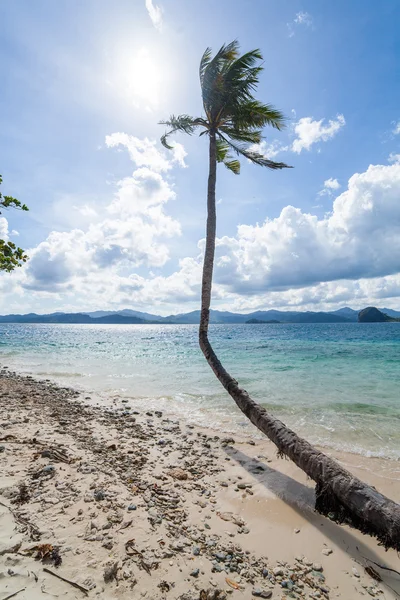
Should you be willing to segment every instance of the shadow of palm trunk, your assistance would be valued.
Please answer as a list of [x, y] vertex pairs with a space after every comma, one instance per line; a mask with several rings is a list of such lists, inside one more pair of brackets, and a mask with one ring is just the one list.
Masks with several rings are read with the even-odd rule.
[[364, 566], [373, 566], [379, 573], [384, 584], [392, 591], [400, 596], [400, 574], [392, 571], [390, 565], [369, 546], [359, 539], [346, 527], [338, 525], [330, 519], [320, 515], [314, 511], [315, 491], [302, 483], [258, 460], [251, 457], [234, 447], [227, 446], [224, 449], [228, 456], [239, 464], [261, 484], [289, 506], [316, 529], [320, 531], [322, 526], [324, 535], [338, 547], [345, 551], [352, 559]]

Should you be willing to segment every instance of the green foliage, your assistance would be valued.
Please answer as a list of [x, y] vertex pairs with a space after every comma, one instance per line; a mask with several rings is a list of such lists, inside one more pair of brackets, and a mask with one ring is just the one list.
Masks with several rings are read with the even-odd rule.
[[192, 135], [200, 127], [200, 135], [215, 135], [217, 139], [217, 161], [222, 163], [235, 174], [240, 173], [240, 162], [233, 158], [231, 152], [247, 159], [252, 163], [272, 169], [289, 168], [285, 163], [270, 160], [250, 147], [262, 141], [262, 131], [265, 126], [271, 126], [279, 130], [285, 128], [285, 118], [281, 112], [269, 104], [264, 104], [255, 99], [253, 95], [259, 83], [259, 76], [263, 69], [261, 51], [256, 49], [239, 56], [239, 45], [237, 40], [222, 46], [213, 58], [211, 48], [206, 49], [200, 62], [199, 74], [205, 118], [194, 118], [187, 115], [171, 116], [169, 120], [160, 123], [170, 128], [161, 138], [162, 144], [167, 148], [172, 149], [168, 142], [168, 136], [179, 131]]
[[[28, 258], [23, 249], [19, 248], [12, 242], [0, 239], [0, 271], [12, 272], [17, 267], [21, 266]], [[0, 191], [0, 209], [6, 209], [13, 208], [18, 210], [29, 211], [28, 207], [12, 196], [3, 196]], [[2, 182], [2, 177], [0, 174], [0, 185]]]

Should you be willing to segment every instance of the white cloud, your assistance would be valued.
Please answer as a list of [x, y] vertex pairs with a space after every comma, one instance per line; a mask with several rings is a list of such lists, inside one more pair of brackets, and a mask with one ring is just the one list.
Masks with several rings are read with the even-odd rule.
[[267, 158], [272, 160], [278, 155], [283, 152], [294, 152], [298, 154], [303, 150], [310, 150], [313, 145], [319, 142], [325, 142], [333, 138], [345, 124], [345, 119], [343, 115], [339, 114], [336, 119], [330, 120], [324, 125], [325, 119], [315, 120], [311, 117], [306, 117], [300, 118], [297, 122], [292, 125], [290, 135], [296, 137], [290, 144], [284, 144], [278, 140], [273, 140], [272, 142], [262, 141], [258, 144], [254, 144], [249, 148], [262, 154]]
[[286, 23], [289, 31], [289, 37], [293, 37], [295, 34], [295, 29], [299, 26], [308, 27], [306, 28], [312, 27], [313, 23], [313, 19], [309, 13], [303, 11], [299, 11], [292, 22]]
[[400, 154], [391, 153], [388, 158], [388, 161], [391, 163], [400, 162]]
[[325, 179], [323, 188], [319, 193], [318, 191], [318, 196], [328, 195], [332, 194], [334, 190], [338, 190], [341, 187], [337, 179], [330, 178], [326, 180]]
[[400, 135], [400, 120], [397, 124], [396, 123], [392, 132], [395, 135]]
[[[345, 190], [333, 202], [332, 211], [322, 219], [287, 205], [278, 217], [256, 225], [240, 225], [235, 236], [217, 239], [215, 282], [213, 289], [214, 307], [245, 311], [270, 308], [332, 309], [347, 303], [356, 308], [368, 305], [396, 307], [400, 293], [400, 160], [387, 165], [371, 165], [366, 171], [352, 175]], [[164, 176], [169, 169], [166, 156], [151, 146], [146, 161], [141, 151], [137, 156], [140, 165], [132, 174], [117, 183], [114, 196], [103, 211], [102, 218], [83, 229], [51, 233], [44, 242], [29, 251], [30, 262], [7, 278], [0, 277], [0, 311], [22, 310], [72, 310], [131, 307], [165, 314], [197, 308], [199, 304], [204, 240], [200, 240], [198, 256], [181, 258], [178, 268], [167, 277], [158, 271], [169, 258], [169, 239], [180, 234], [180, 225], [165, 212], [166, 205], [174, 198], [174, 190]], [[326, 179], [324, 189], [334, 191], [338, 189], [337, 179]], [[128, 150], [131, 139], [127, 136], [122, 142]], [[149, 164], [155, 165], [158, 171], [150, 168]], [[0, 227], [6, 227], [0, 219]]]
[[155, 5], [152, 0], [145, 0], [145, 5], [148, 12], [150, 18], [154, 26], [157, 30], [161, 32], [163, 27], [163, 20], [162, 16], [163, 12], [160, 6]]
[[119, 132], [106, 136], [105, 141], [107, 147], [114, 147], [123, 146], [128, 150], [131, 160], [139, 167], [143, 166], [148, 167], [154, 171], [159, 172], [167, 171], [172, 169], [174, 163], [178, 163], [181, 166], [186, 166], [184, 160], [186, 152], [182, 144], [175, 143], [171, 152], [168, 156], [161, 153], [157, 148], [157, 142], [148, 138], [140, 139], [134, 136]]
[[340, 113], [335, 120], [329, 120], [328, 124], [324, 125], [325, 119], [315, 120], [311, 117], [303, 117], [294, 125], [294, 131], [297, 137], [293, 142], [291, 148], [295, 153], [299, 153], [303, 150], [310, 150], [311, 146], [322, 141], [327, 141], [335, 136], [338, 132], [345, 124], [345, 117]]
[[354, 175], [350, 178], [347, 189], [334, 200], [332, 213], [321, 219], [292, 206], [286, 206], [278, 217], [258, 225], [240, 225], [236, 237], [225, 237], [218, 240], [218, 257], [226, 256], [230, 259], [217, 269], [217, 282], [227, 286], [233, 292], [246, 295], [256, 295], [265, 290], [281, 290], [343, 279], [370, 278], [394, 274], [400, 272], [400, 162], [389, 165], [372, 165], [363, 173]]
[[340, 188], [340, 185], [337, 179], [329, 178], [329, 179], [324, 181], [324, 187], [327, 187], [325, 188], [336, 190]]
[[1, 216], [0, 217], [0, 239], [5, 240], [3, 241], [8, 241], [8, 222], [6, 218]]
[[[23, 287], [34, 290], [44, 290], [52, 292], [67, 291], [85, 281], [89, 284], [93, 277], [111, 269], [115, 270], [143, 265], [157, 267], [163, 266], [169, 258], [169, 250], [166, 240], [181, 233], [180, 223], [164, 212], [164, 205], [176, 197], [171, 184], [163, 178], [162, 172], [170, 170], [174, 161], [183, 166], [184, 148], [180, 146], [175, 154], [171, 153], [171, 161], [155, 147], [155, 143], [119, 133], [107, 137], [106, 142], [108, 146], [122, 145], [128, 150], [133, 161], [139, 166], [132, 175], [123, 179], [116, 184], [116, 191], [111, 202], [102, 209], [102, 218], [91, 220], [85, 230], [75, 228], [68, 232], [53, 231], [47, 239], [29, 252], [30, 259], [24, 270]], [[85, 213], [94, 209], [83, 207]]]
[[258, 152], [267, 158], [271, 160], [276, 157], [279, 153], [289, 150], [289, 147], [282, 145], [279, 141], [275, 140], [269, 144], [264, 140], [258, 144], [254, 144], [249, 148], [253, 151]]

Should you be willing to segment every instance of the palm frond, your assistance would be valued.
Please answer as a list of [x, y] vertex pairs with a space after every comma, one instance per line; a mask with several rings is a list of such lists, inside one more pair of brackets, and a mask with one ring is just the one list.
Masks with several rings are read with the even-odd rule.
[[170, 135], [178, 131], [180, 131], [189, 135], [192, 135], [197, 127], [201, 125], [206, 126], [204, 119], [198, 118], [194, 118], [188, 115], [185, 114], [177, 116], [172, 115], [169, 120], [159, 122], [159, 124], [167, 126], [171, 128], [170, 130], [165, 133], [161, 136], [161, 142], [164, 147], [168, 149], [174, 148], [168, 144], [168, 139]]
[[221, 139], [217, 139], [216, 144], [216, 154], [217, 162], [222, 162], [226, 159], [229, 152], [229, 144], [224, 141]]
[[239, 43], [235, 40], [228, 44], [224, 44], [211, 60], [211, 50], [208, 54], [207, 49], [205, 60], [202, 59], [203, 65], [203, 70], [201, 62], [200, 67], [200, 77], [202, 92], [203, 102], [206, 114], [208, 114], [211, 106], [214, 104], [213, 99], [214, 95], [219, 93], [223, 79], [221, 73], [224, 63], [233, 61], [237, 58], [239, 50]]
[[226, 64], [226, 77], [227, 81], [234, 81], [239, 79], [246, 75], [249, 69], [255, 66], [256, 62], [259, 60], [263, 60], [263, 57], [259, 49], [255, 49], [246, 53], [232, 61]]
[[240, 174], [240, 163], [238, 159], [234, 160], [224, 161], [224, 164], [226, 168], [231, 171], [235, 174]]
[[276, 162], [271, 160], [267, 158], [263, 155], [257, 152], [249, 150], [248, 148], [242, 144], [235, 143], [230, 140], [221, 134], [219, 134], [221, 139], [238, 155], [243, 156], [253, 163], [274, 170], [286, 168], [293, 168], [285, 163], [280, 162]]
[[203, 55], [200, 62], [199, 71], [200, 80], [201, 84], [203, 83], [204, 73], [209, 64], [210, 64], [212, 56], [212, 51], [210, 47], [208, 47], [203, 54]]
[[237, 141], [250, 143], [253, 144], [257, 144], [261, 142], [262, 136], [262, 130], [242, 129], [226, 126], [222, 126], [218, 129], [221, 131], [232, 139]]
[[217, 149], [216, 157], [218, 163], [222, 163], [231, 171], [236, 174], [240, 174], [240, 161], [233, 159], [229, 153], [230, 147], [228, 143], [220, 138], [216, 141], [216, 151]]
[[239, 129], [251, 127], [252, 128], [259, 127], [263, 127], [267, 125], [271, 126], [281, 131], [286, 125], [286, 120], [283, 113], [270, 104], [263, 104], [255, 99], [251, 99], [246, 102], [239, 104], [232, 118], [235, 127]]

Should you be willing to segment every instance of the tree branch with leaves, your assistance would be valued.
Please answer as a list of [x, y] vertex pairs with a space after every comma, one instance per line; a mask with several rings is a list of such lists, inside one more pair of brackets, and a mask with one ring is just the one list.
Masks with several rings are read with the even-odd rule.
[[[12, 242], [0, 239], [0, 271], [12, 272], [16, 268], [22, 266], [23, 263], [27, 261], [28, 257], [25, 253], [25, 251]], [[11, 196], [4, 196], [0, 191], [0, 216], [3, 210], [13, 209], [25, 211], [29, 211], [28, 207], [17, 199]], [[2, 177], [0, 174], [0, 184], [2, 184]]]

